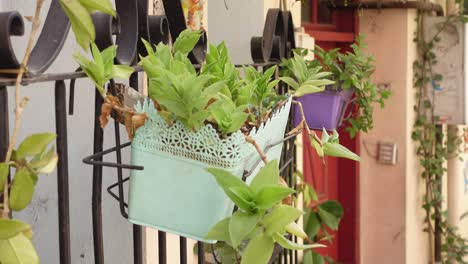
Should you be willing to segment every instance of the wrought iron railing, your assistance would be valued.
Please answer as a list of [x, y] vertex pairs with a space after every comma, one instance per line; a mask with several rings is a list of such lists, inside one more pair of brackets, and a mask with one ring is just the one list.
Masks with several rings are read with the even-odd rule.
[[[26, 77], [22, 81], [22, 85], [37, 83], [55, 82], [55, 109], [57, 141], [57, 151], [59, 158], [57, 173], [58, 194], [59, 264], [71, 264], [70, 232], [69, 187], [67, 119], [66, 80], [71, 80], [68, 111], [73, 114], [74, 104], [74, 84], [76, 79], [86, 77], [81, 71], [49, 74], [45, 71], [51, 66], [59, 54], [67, 37], [70, 27], [70, 22], [62, 10], [58, 0], [52, 0], [42, 31], [32, 52], [27, 69]], [[116, 61], [121, 64], [134, 65], [138, 54], [146, 55], [146, 51], [139, 40], [143, 38], [152, 43], [167, 42], [171, 39], [175, 39], [186, 27], [181, 1], [163, 0], [166, 15], [152, 15], [148, 13], [148, 0], [116, 0], [117, 19], [101, 13], [94, 14], [93, 19], [95, 24], [98, 47], [103, 48], [113, 44], [113, 36], [118, 47]], [[92, 198], [92, 205], [94, 256], [95, 264], [105, 264], [102, 210], [103, 167], [114, 167], [117, 173], [117, 182], [107, 187], [108, 193], [118, 201], [121, 215], [127, 218], [126, 205], [124, 197], [124, 184], [128, 179], [123, 177], [123, 169], [145, 169], [141, 167], [123, 164], [121, 150], [131, 143], [122, 144], [120, 137], [119, 123], [115, 122], [115, 147], [107, 150], [103, 150], [104, 133], [99, 123], [99, 117], [103, 100], [96, 90], [95, 103], [93, 155], [83, 161], [93, 165]], [[4, 159], [9, 139], [8, 92], [6, 87], [15, 85], [15, 70], [20, 67], [11, 43], [11, 36], [19, 36], [25, 33], [22, 15], [15, 11], [0, 12], [0, 81], [0, 160]], [[251, 54], [257, 68], [265, 68], [278, 63], [282, 58], [287, 57], [295, 46], [291, 13], [272, 8], [267, 15], [263, 36], [251, 38]], [[284, 140], [283, 152], [280, 164], [282, 175], [291, 186], [295, 186], [294, 172], [296, 164], [294, 137], [289, 137]], [[134, 263], [144, 263], [143, 254], [143, 235], [141, 226], [133, 225]], [[277, 246], [271, 262], [284, 263], [298, 263], [298, 253], [290, 250], [284, 250]], [[207, 40], [205, 35], [190, 55], [191, 61], [195, 64], [201, 63], [204, 58]], [[158, 232], [159, 264], [167, 263], [167, 255], [166, 233]], [[187, 263], [188, 250], [186, 238], [180, 236], [180, 263]], [[130, 87], [139, 88], [138, 73], [134, 73], [129, 81]], [[116, 162], [103, 162], [102, 156], [115, 151]], [[198, 262], [204, 263], [203, 244], [198, 242]], [[283, 93], [288, 87], [281, 87]]]

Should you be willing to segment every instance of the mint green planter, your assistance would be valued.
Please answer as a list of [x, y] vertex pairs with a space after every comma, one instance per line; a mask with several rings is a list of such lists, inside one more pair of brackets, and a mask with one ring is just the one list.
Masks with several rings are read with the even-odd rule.
[[[258, 155], [252, 145], [245, 142], [244, 135], [239, 131], [224, 139], [220, 139], [214, 129], [209, 124], [195, 133], [188, 131], [178, 122], [169, 127], [154, 108], [151, 102], [147, 101], [142, 105], [136, 105], [137, 112], [146, 112], [149, 118], [145, 125], [138, 129], [132, 143], [132, 164], [145, 166], [143, 171], [132, 171], [130, 178], [129, 199], [129, 221], [135, 224], [142, 225], [209, 243], [216, 242], [204, 239], [207, 233], [216, 223], [232, 214], [234, 205], [217, 184], [213, 176], [206, 172], [206, 168], [215, 167], [226, 169], [241, 179], [244, 169], [252, 169], [253, 163], [249, 160], [258, 160]], [[275, 130], [275, 138], [282, 131], [280, 140], [283, 136], [290, 107], [290, 100], [287, 105], [282, 109], [269, 121], [257, 131], [253, 131], [251, 135], [262, 144], [267, 144], [275, 141], [269, 133]], [[267, 155], [279, 159], [282, 146], [278, 145], [270, 150]]]

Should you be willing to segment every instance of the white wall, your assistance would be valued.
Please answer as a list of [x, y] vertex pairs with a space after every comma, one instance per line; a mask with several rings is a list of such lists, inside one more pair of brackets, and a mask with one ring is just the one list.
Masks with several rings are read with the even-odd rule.
[[[93, 144], [94, 89], [89, 81], [78, 81], [76, 86], [75, 103], [75, 115], [68, 117], [70, 197], [71, 238], [72, 260], [73, 264], [84, 263], [89, 264], [93, 263], [93, 251], [91, 205], [92, 167], [82, 163], [82, 159], [92, 153]], [[34, 241], [41, 258], [41, 263], [59, 263], [58, 220], [56, 182], [56, 173], [40, 177], [32, 204], [25, 211], [14, 215], [32, 224], [34, 231]], [[106, 263], [132, 263], [132, 240], [131, 225], [120, 216], [117, 205], [103, 189], [103, 218], [105, 237]], [[30, 102], [25, 111], [19, 140], [32, 133], [49, 131], [55, 133], [54, 96], [54, 83], [44, 83], [29, 86], [22, 88], [22, 95], [30, 97]], [[74, 40], [70, 37], [57, 60], [48, 72], [56, 72], [73, 71], [78, 67], [70, 55], [75, 51], [80, 51]], [[0, 5], [0, 11], [18, 10], [23, 16], [34, 14], [34, 1], [28, 0], [1, 0]], [[26, 37], [15, 37], [13, 45], [19, 58], [22, 58], [27, 40]], [[115, 171], [105, 170], [104, 175], [103, 185], [107, 186], [116, 180]], [[113, 145], [113, 129], [112, 125], [106, 129], [105, 138], [105, 149]], [[9, 87], [8, 91], [10, 95], [10, 113], [13, 114], [13, 87]], [[31, 25], [25, 21], [27, 37]], [[48, 9], [51, 0], [47, 0], [44, 9]], [[127, 139], [125, 135], [122, 139], [125, 143]], [[123, 160], [129, 160], [126, 154]], [[127, 134], [122, 130], [122, 136]]]

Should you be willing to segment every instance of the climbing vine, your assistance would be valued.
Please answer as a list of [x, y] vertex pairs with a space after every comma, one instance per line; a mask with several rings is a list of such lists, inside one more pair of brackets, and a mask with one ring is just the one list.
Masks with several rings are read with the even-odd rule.
[[[442, 191], [442, 176], [446, 171], [445, 163], [448, 159], [461, 154], [459, 148], [463, 140], [456, 132], [450, 131], [444, 132], [444, 127], [439, 124], [439, 118], [435, 113], [433, 101], [435, 90], [444, 77], [440, 74], [433, 71], [433, 65], [437, 64], [438, 59], [434, 51], [435, 45], [441, 41], [441, 34], [458, 23], [468, 22], [460, 9], [459, 14], [447, 16], [443, 22], [439, 24], [434, 35], [429, 39], [425, 34], [425, 21], [431, 14], [426, 11], [419, 11], [417, 17], [417, 27], [414, 40], [417, 47], [418, 57], [414, 64], [414, 86], [416, 90], [416, 103], [414, 107], [416, 117], [413, 127], [412, 138], [417, 144], [417, 155], [422, 168], [420, 173], [425, 185], [425, 191], [423, 199], [423, 208], [425, 212], [425, 231], [429, 233], [431, 237], [440, 237], [441, 243], [440, 254], [435, 254], [435, 260], [444, 263], [468, 263], [464, 260], [468, 253], [468, 240], [459, 233], [456, 226], [451, 225], [448, 220], [448, 212], [442, 209], [443, 196]], [[462, 0], [458, 3], [462, 10], [463, 3]]]

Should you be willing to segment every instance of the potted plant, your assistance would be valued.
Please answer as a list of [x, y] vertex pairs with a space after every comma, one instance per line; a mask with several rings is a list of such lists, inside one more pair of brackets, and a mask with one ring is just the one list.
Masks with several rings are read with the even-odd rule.
[[[132, 140], [132, 163], [146, 167], [143, 171], [132, 171], [129, 192], [129, 220], [133, 223], [144, 225], [206, 242], [215, 242], [206, 238], [206, 234], [214, 224], [232, 214], [234, 205], [205, 169], [212, 167], [226, 170], [240, 179], [245, 171], [257, 172], [262, 165], [258, 160], [279, 159], [281, 154], [281, 143], [264, 152], [265, 147], [283, 139], [293, 97], [317, 91], [306, 86], [293, 88], [289, 95], [279, 95], [275, 88], [280, 80], [272, 80], [276, 67], [267, 68], [262, 74], [253, 67], [244, 67], [244, 78], [231, 62], [225, 45], [211, 46], [205, 61], [198, 72], [187, 57], [199, 39], [201, 32], [187, 30], [182, 32], [171, 47], [162, 43], [158, 44], [155, 50], [151, 44], [144, 41], [148, 55], [141, 58], [140, 64], [149, 78], [148, 98], [130, 107], [120, 98], [104, 92], [103, 84], [114, 76], [127, 76], [131, 71], [126, 67], [117, 67], [110, 58], [115, 55], [111, 47], [99, 53], [93, 46], [92, 50], [94, 62], [76, 55], [81, 67], [90, 78], [94, 80], [105, 100], [102, 108], [101, 123], [103, 127], [112, 113], [125, 124]], [[333, 150], [329, 153], [348, 156], [349, 150]], [[330, 148], [325, 147], [336, 143], [318, 143], [326, 153]]]
[[[306, 117], [307, 123], [311, 128], [320, 130], [324, 128], [327, 130], [333, 130], [339, 127], [345, 118], [350, 125], [347, 129], [353, 138], [358, 131], [366, 132], [373, 127], [373, 104], [378, 103], [383, 107], [384, 101], [389, 95], [389, 91], [382, 90], [378, 90], [377, 85], [370, 80], [371, 76], [374, 71], [374, 57], [365, 55], [362, 50], [366, 47], [363, 41], [363, 37], [359, 36], [351, 47], [352, 51], [344, 53], [339, 52], [339, 48], [326, 51], [318, 46], [315, 47], [314, 53], [318, 59], [299, 64], [296, 57], [301, 57], [307, 53], [307, 50], [298, 51], [294, 58], [283, 63], [286, 67], [285, 75], [292, 77], [299, 82], [302, 82], [301, 75], [303, 71], [308, 72], [320, 65], [324, 71], [332, 73], [327, 77], [336, 83], [333, 84], [327, 84], [325, 90], [321, 92], [307, 95], [298, 100], [302, 102]], [[359, 110], [353, 113], [347, 118], [343, 117], [349, 105], [355, 105], [359, 106]], [[300, 111], [295, 111], [295, 124], [299, 123], [301, 119]]]

